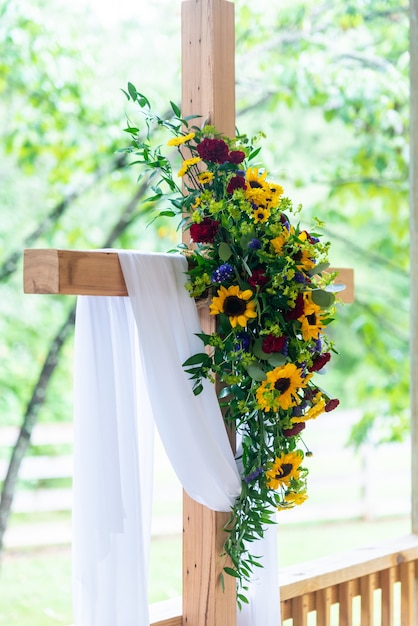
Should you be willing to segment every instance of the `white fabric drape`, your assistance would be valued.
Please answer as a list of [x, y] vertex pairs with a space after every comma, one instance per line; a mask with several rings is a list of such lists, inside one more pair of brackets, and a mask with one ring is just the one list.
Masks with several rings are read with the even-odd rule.
[[[147, 595], [153, 455], [153, 425], [155, 421], [168, 456], [184, 488], [192, 498], [214, 510], [228, 511], [240, 491], [240, 477], [229, 445], [214, 388], [209, 382], [201, 395], [194, 396], [190, 382], [181, 365], [191, 355], [202, 350], [202, 343], [195, 335], [200, 329], [195, 305], [184, 288], [186, 261], [181, 255], [120, 251], [119, 257], [130, 297], [78, 297], [75, 348], [75, 436], [73, 542], [73, 573], [75, 626], [145, 626], [149, 624]], [[265, 604], [278, 605], [276, 569], [276, 532], [267, 532], [265, 547], [257, 545], [266, 555], [266, 568], [256, 572], [257, 578], [251, 588], [252, 604], [238, 615], [238, 626], [279, 626], [277, 606], [267, 619]]]

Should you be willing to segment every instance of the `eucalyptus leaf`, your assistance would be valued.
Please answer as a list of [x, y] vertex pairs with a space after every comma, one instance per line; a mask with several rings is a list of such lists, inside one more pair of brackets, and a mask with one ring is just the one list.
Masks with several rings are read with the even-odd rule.
[[329, 263], [323, 262], [325, 263], [320, 263], [316, 265], [316, 266], [309, 270], [309, 274], [312, 276], [316, 274], [319, 274], [324, 271], [329, 267]]
[[280, 367], [280, 366], [285, 364], [286, 360], [286, 358], [283, 354], [279, 353], [272, 353], [268, 355], [268, 363], [275, 367]]
[[257, 338], [254, 342], [252, 348], [252, 353], [259, 359], [267, 360], [265, 359], [267, 359], [269, 355], [262, 350], [262, 346], [263, 340], [262, 338]]
[[254, 380], [258, 382], [263, 382], [266, 378], [266, 374], [261, 368], [254, 364], [251, 364], [246, 367], [246, 369], [250, 377]]
[[233, 253], [232, 250], [229, 245], [225, 242], [221, 242], [218, 249], [218, 253], [221, 260], [225, 262], [231, 257]]
[[312, 301], [323, 309], [327, 309], [335, 303], [335, 298], [334, 294], [324, 290], [317, 289], [312, 291], [311, 295]]

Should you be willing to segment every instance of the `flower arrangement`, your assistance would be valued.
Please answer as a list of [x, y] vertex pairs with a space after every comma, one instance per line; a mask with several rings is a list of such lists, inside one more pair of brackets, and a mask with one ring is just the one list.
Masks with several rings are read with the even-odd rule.
[[[240, 444], [237, 453], [242, 475], [242, 490], [231, 512], [224, 550], [233, 565], [224, 570], [237, 578], [239, 585], [238, 601], [245, 601], [246, 583], [258, 562], [249, 545], [263, 534], [266, 524], [273, 523], [275, 512], [289, 509], [307, 500], [307, 469], [304, 459], [310, 455], [301, 436], [309, 422], [339, 405], [314, 380], [315, 372], [323, 372], [335, 349], [325, 331], [335, 313], [335, 297], [331, 285], [336, 275], [327, 272], [329, 243], [323, 243], [318, 232], [322, 224], [316, 219], [314, 231], [291, 223], [290, 218], [300, 212], [285, 195], [281, 185], [270, 180], [267, 171], [256, 162], [260, 150], [245, 134], [232, 138], [222, 136], [211, 126], [190, 126], [191, 118], [182, 119], [179, 108], [172, 103], [173, 118], [165, 120], [152, 113], [148, 100], [129, 83], [127, 97], [137, 103], [145, 117], [147, 131], [144, 137], [134, 125], [125, 129], [131, 136], [131, 144], [125, 151], [130, 152], [157, 183], [152, 186], [155, 201], [167, 198], [169, 205], [159, 215], [180, 216], [182, 227], [190, 232], [191, 243], [178, 246], [189, 261], [187, 288], [193, 298], [208, 298], [210, 311], [217, 321], [216, 330], [211, 334], [201, 333], [202, 352], [189, 358], [183, 365], [193, 380], [195, 394], [202, 392], [202, 379], [218, 380], [219, 398], [226, 422], [234, 424]], [[172, 135], [164, 147], [152, 148], [151, 131], [161, 127]], [[181, 167], [173, 173], [172, 165], [173, 147], [181, 160]]]

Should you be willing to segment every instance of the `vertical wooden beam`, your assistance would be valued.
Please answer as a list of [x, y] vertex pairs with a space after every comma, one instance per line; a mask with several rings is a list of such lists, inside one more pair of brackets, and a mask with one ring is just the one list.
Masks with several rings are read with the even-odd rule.
[[410, 0], [410, 239], [411, 283], [410, 287], [411, 299], [410, 309], [411, 313], [411, 343], [410, 347], [411, 355], [411, 428], [412, 462], [412, 492], [411, 496], [412, 520], [412, 532], [418, 533], [418, 0]]
[[[182, 115], [201, 115], [200, 119], [193, 122], [198, 125], [211, 124], [227, 136], [235, 135], [235, 44], [234, 5], [226, 0], [185, 0], [182, 4]], [[219, 576], [225, 563], [220, 557], [225, 537], [223, 527], [228, 519], [229, 513], [216, 513], [196, 503], [184, 493], [183, 510], [183, 624], [191, 626], [236, 626], [236, 592], [235, 579], [225, 575], [225, 590], [221, 585]], [[207, 307], [201, 309], [200, 319], [203, 331], [209, 333], [215, 331], [214, 318], [208, 315]]]
[[234, 5], [226, 0], [185, 0], [182, 5], [182, 115], [198, 114], [203, 117], [195, 123], [202, 124], [206, 121], [228, 136], [235, 136], [235, 46]]

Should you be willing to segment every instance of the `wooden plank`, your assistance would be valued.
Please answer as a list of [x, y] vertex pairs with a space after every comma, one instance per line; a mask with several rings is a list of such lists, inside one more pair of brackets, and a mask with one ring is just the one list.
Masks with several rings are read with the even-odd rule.
[[183, 507], [183, 613], [184, 624], [232, 626], [236, 619], [236, 581], [232, 576], [224, 575], [225, 590], [222, 589], [219, 575], [225, 565], [231, 566], [230, 562], [220, 557], [227, 534], [222, 530], [229, 518], [229, 513], [221, 513], [210, 510], [197, 503], [184, 492]]
[[128, 296], [127, 291], [117, 252], [111, 251], [73, 251], [54, 249], [26, 249], [24, 253], [24, 292], [28, 294], [96, 295], [109, 296]]
[[[25, 249], [24, 254], [24, 293], [29, 294], [89, 295], [118, 296], [128, 296], [127, 291], [117, 252], [113, 251], [74, 251], [55, 249]], [[346, 303], [354, 302], [354, 273], [352, 269], [346, 268], [330, 268], [330, 271], [338, 271], [337, 283], [342, 283], [346, 285], [346, 289], [338, 294], [341, 300]]]
[[325, 589], [319, 590], [316, 594], [316, 616], [317, 624], [320, 624], [322, 626], [331, 626], [331, 615], [332, 593], [332, 588], [330, 587]]
[[[235, 135], [235, 39], [234, 4], [226, 0], [188, 0], [182, 2], [182, 116], [201, 115], [201, 119], [193, 122], [201, 126], [205, 123], [213, 125], [221, 132], [229, 136]], [[226, 536], [222, 529], [230, 514], [216, 513], [200, 505], [184, 494], [183, 509], [183, 623], [193, 626], [236, 626], [236, 580], [229, 576], [225, 576], [225, 591], [221, 586], [219, 576], [225, 563], [220, 557]], [[198, 307], [200, 323], [204, 332], [210, 333], [215, 330], [215, 317], [209, 315], [208, 306]], [[188, 232], [183, 234], [183, 241], [188, 241]]]
[[281, 597], [282, 601], [336, 585], [381, 571], [405, 562], [418, 561], [418, 535], [408, 535], [376, 546], [362, 548], [346, 553], [340, 553], [311, 562], [290, 567], [281, 573]]
[[397, 567], [393, 567], [386, 570], [381, 573], [381, 626], [394, 626], [395, 623], [394, 618], [394, 585], [398, 578], [397, 573]]
[[401, 617], [400, 626], [407, 626], [418, 623], [415, 607], [416, 600], [414, 591], [416, 583], [416, 565], [413, 561], [408, 563], [402, 563], [400, 566], [401, 596]]
[[225, 0], [187, 0], [182, 2], [182, 74], [184, 78], [182, 86], [182, 116], [197, 114], [202, 117], [195, 123], [200, 126], [205, 122], [215, 126], [219, 132], [231, 137], [235, 135], [235, 44], [234, 7], [233, 3]]
[[361, 623], [366, 625], [373, 624], [374, 618], [374, 593], [373, 595], [374, 588], [372, 582], [371, 575], [368, 575], [361, 578], [360, 584], [361, 592]]
[[355, 595], [352, 581], [340, 584], [338, 588], [339, 612], [339, 626], [352, 626], [353, 620], [353, 599]]

